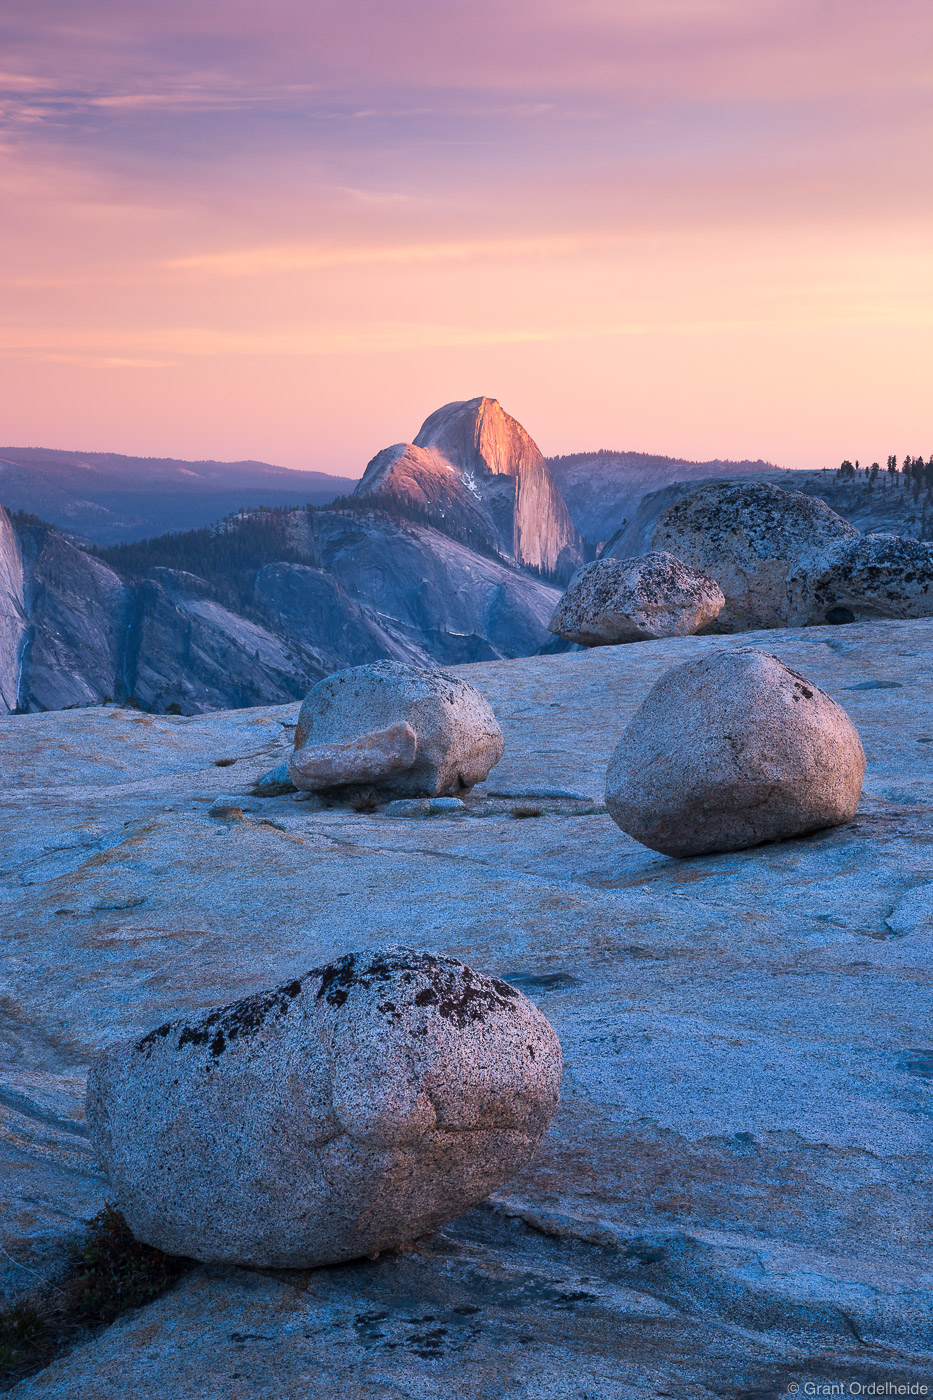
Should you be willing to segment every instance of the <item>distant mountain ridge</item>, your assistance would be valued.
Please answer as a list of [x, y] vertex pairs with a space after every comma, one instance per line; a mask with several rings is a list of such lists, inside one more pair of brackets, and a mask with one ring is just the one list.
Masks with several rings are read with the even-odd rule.
[[[414, 442], [378, 453], [352, 495], [339, 497], [351, 481], [256, 463], [193, 462], [19, 449], [0, 450], [0, 501], [14, 510], [12, 522], [0, 506], [0, 709], [32, 710], [128, 700], [155, 711], [239, 707], [297, 698], [326, 673], [382, 657], [439, 665], [527, 654], [549, 643], [548, 623], [559, 594], [538, 577], [568, 577], [583, 557], [582, 542], [540, 451], [527, 433], [494, 399], [481, 398], [446, 405], [427, 418]], [[81, 544], [97, 540], [96, 554]], [[193, 519], [201, 530], [182, 530]]]
[[262, 462], [201, 462], [29, 449], [0, 449], [0, 712], [130, 701], [150, 710], [189, 713], [296, 699], [330, 671], [385, 657], [432, 666], [519, 656], [554, 646], [546, 627], [560, 593], [553, 585], [616, 536], [629, 553], [642, 552], [645, 527], [662, 506], [712, 478], [742, 476], [816, 494], [863, 530], [882, 529], [928, 538], [933, 531], [933, 495], [902, 477], [841, 479], [836, 473], [790, 472], [759, 462], [695, 462], [649, 454], [603, 451], [544, 459], [532, 438], [493, 398], [483, 397], [446, 404], [428, 417], [414, 439], [377, 452], [360, 482], [316, 472], [294, 472]]
[[107, 453], [86, 453], [37, 448], [0, 448], [0, 501], [8, 510], [29, 512], [58, 527], [98, 544], [107, 545], [210, 524], [240, 508], [259, 505], [284, 506], [325, 503], [353, 488], [354, 480], [316, 471], [293, 470], [258, 461], [227, 462], [138, 457]]
[[567, 574], [585, 553], [589, 557], [633, 515], [642, 496], [676, 481], [777, 470], [765, 462], [694, 461], [652, 454], [603, 450], [545, 458], [526, 430], [490, 397], [450, 403], [428, 416], [412, 443], [398, 443], [374, 455], [360, 480], [316, 471], [292, 470], [261, 461], [190, 460], [39, 448], [0, 447], [0, 501], [8, 510], [29, 512], [69, 533], [103, 546], [207, 526], [243, 508], [325, 504], [346, 494], [369, 495], [379, 492], [422, 505], [440, 527], [542, 572]]

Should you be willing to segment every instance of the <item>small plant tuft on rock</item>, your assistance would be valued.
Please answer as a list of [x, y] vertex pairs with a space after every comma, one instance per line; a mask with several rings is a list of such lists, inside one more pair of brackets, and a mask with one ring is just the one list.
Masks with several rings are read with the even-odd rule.
[[193, 1266], [189, 1259], [168, 1255], [135, 1239], [121, 1212], [109, 1203], [87, 1224], [83, 1235], [69, 1250], [65, 1275], [57, 1285], [0, 1311], [0, 1390], [6, 1390], [26, 1376], [49, 1364], [58, 1355], [85, 1340], [95, 1329], [113, 1322], [121, 1313], [153, 1301]]
[[169, 1255], [136, 1240], [121, 1212], [109, 1203], [89, 1222], [83, 1239], [72, 1248], [69, 1259], [73, 1272], [69, 1288], [69, 1311], [74, 1318], [91, 1325], [107, 1323], [127, 1309], [142, 1306], [156, 1298], [192, 1266], [189, 1260]]
[[352, 810], [358, 813], [371, 813], [376, 811], [381, 801], [385, 801], [384, 796], [373, 789], [363, 788], [353, 792], [349, 799], [348, 804]]
[[7, 1373], [29, 1363], [35, 1355], [40, 1355], [47, 1331], [47, 1317], [37, 1303], [23, 1302], [0, 1312], [0, 1384]]

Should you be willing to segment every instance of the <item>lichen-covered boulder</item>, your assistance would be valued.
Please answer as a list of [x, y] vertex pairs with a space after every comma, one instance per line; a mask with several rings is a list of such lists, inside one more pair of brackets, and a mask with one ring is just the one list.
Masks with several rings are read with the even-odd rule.
[[794, 600], [789, 584], [790, 574], [809, 567], [830, 546], [859, 536], [859, 532], [821, 500], [762, 483], [710, 482], [678, 500], [660, 514], [651, 532], [650, 549], [669, 551], [688, 566], [718, 583], [726, 602], [710, 630], [725, 633], [786, 626], [794, 620]]
[[633, 558], [605, 558], [586, 564], [574, 574], [549, 623], [549, 630], [565, 639], [588, 647], [694, 634], [714, 621], [726, 601], [718, 584], [693, 571], [665, 550]]
[[879, 534], [859, 536], [840, 542], [825, 551], [816, 561], [797, 571], [790, 581], [796, 605], [796, 619], [801, 624], [846, 623], [865, 620], [919, 618], [933, 615], [933, 547], [929, 543], [894, 535]]
[[720, 652], [669, 670], [652, 688], [622, 736], [608, 767], [606, 797], [608, 812], [621, 829], [649, 848], [678, 857], [733, 850], [797, 836], [850, 821], [857, 810], [866, 762], [858, 733], [843, 709], [819, 688], [769, 654], [752, 647]]
[[299, 790], [314, 791], [368, 785], [392, 797], [457, 795], [483, 780], [504, 752], [504, 738], [487, 700], [475, 687], [449, 674], [391, 661], [382, 661], [337, 672], [318, 683], [302, 703], [295, 735], [294, 751], [287, 761], [288, 777]]
[[312, 1267], [408, 1244], [473, 1206], [525, 1166], [546, 1131], [560, 1099], [561, 1055], [556, 1034], [536, 1006], [511, 985], [473, 971], [453, 958], [398, 947], [353, 954], [271, 990], [188, 1019], [167, 1022], [140, 1039], [112, 1046], [91, 1071], [86, 1110], [94, 1143], [120, 1207], [137, 1238], [168, 1252], [210, 1261], [281, 1267]]

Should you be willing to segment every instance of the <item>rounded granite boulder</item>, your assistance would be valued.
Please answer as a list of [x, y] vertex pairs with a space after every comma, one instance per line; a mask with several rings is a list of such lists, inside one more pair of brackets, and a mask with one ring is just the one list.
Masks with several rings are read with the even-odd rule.
[[720, 481], [707, 483], [672, 504], [659, 516], [650, 541], [653, 550], [668, 550], [689, 567], [716, 581], [726, 601], [711, 630], [726, 633], [793, 625], [795, 608], [789, 575], [810, 568], [818, 556], [830, 546], [858, 537], [859, 531], [819, 499], [763, 483]]
[[715, 582], [695, 572], [665, 550], [638, 557], [599, 559], [583, 566], [574, 574], [549, 623], [550, 632], [586, 647], [619, 644], [664, 637], [692, 635], [713, 622], [724, 605], [724, 594]]
[[505, 751], [503, 736], [488, 701], [474, 686], [447, 673], [391, 661], [381, 661], [344, 670], [323, 679], [309, 692], [300, 709], [293, 751], [287, 761], [288, 778], [301, 791], [321, 791], [367, 785], [393, 798], [423, 796], [458, 795], [483, 780]]
[[655, 684], [623, 734], [608, 767], [606, 797], [608, 812], [621, 829], [649, 848], [678, 857], [733, 850], [797, 836], [848, 822], [857, 810], [866, 762], [858, 733], [843, 709], [819, 688], [769, 654], [751, 647], [717, 653], [672, 669]]
[[791, 577], [790, 586], [797, 605], [797, 623], [813, 625], [848, 623], [865, 620], [933, 617], [933, 545], [927, 542], [890, 534], [870, 534], [844, 540], [829, 548], [815, 561]]
[[346, 956], [279, 987], [194, 1017], [165, 1023], [140, 1039], [115, 1045], [93, 1066], [86, 1105], [92, 1137], [120, 1208], [137, 1238], [163, 1250], [208, 1261], [279, 1267], [305, 1267], [349, 1259], [408, 1244], [472, 1207], [522, 1168], [535, 1151], [558, 1107], [561, 1072], [561, 1047], [551, 1026], [532, 1002], [511, 986], [442, 955], [391, 947]]

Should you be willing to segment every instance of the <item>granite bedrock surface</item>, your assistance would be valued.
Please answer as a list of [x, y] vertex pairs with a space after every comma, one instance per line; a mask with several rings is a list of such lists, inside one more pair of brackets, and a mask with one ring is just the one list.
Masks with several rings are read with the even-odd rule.
[[[933, 884], [933, 620], [660, 641], [457, 668], [488, 696], [506, 737], [506, 756], [460, 814], [408, 820], [249, 794], [253, 781], [288, 752], [297, 705], [169, 718], [107, 707], [0, 719], [2, 975], [0, 1015], [0, 1264], [7, 1293], [28, 1289], [55, 1267], [67, 1237], [109, 1197], [87, 1141], [82, 1101], [87, 1065], [106, 1044], [181, 1014], [275, 984], [344, 951], [389, 941], [442, 950], [515, 983], [537, 1001], [560, 1034], [565, 1062], [562, 1110], [535, 1161], [498, 1196], [408, 1252], [307, 1273], [197, 1268], [173, 1290], [15, 1388], [24, 1397], [252, 1400], [256, 1397], [613, 1397], [776, 1397], [808, 1381], [933, 1383], [933, 1266], [930, 1262]], [[825, 688], [855, 720], [869, 761], [857, 820], [845, 828], [738, 853], [675, 861], [639, 847], [601, 811], [606, 761], [630, 715], [664, 669], [702, 653], [758, 644]]]

